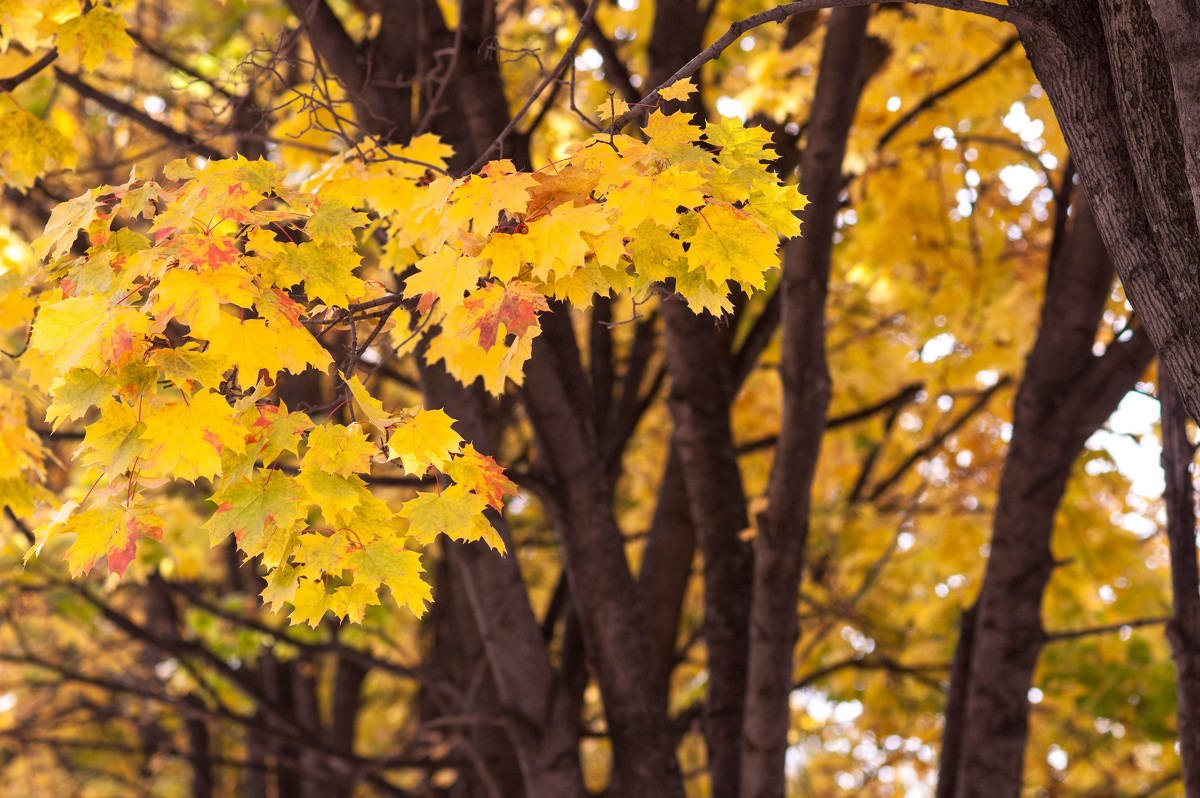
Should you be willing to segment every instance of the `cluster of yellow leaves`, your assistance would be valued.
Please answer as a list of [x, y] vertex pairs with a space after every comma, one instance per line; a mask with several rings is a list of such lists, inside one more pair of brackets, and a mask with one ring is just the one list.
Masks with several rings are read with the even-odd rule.
[[[587, 307], [597, 292], [628, 291], [638, 300], [662, 285], [684, 296], [694, 309], [720, 313], [729, 308], [730, 280], [752, 292], [776, 262], [780, 237], [796, 234], [803, 198], [764, 169], [766, 134], [729, 119], [705, 128], [655, 109], [644, 127], [649, 140], [608, 134], [571, 148], [567, 158], [533, 174], [497, 160], [467, 179], [443, 175], [449, 148], [427, 135], [402, 148], [371, 148], [372, 158], [336, 157], [303, 191], [288, 188], [281, 170], [265, 161], [213, 161], [196, 170], [180, 160], [167, 166], [165, 184], [140, 180], [94, 189], [58, 207], [34, 247], [46, 289], [22, 364], [51, 398], [46, 417], [56, 427], [94, 413], [75, 458], [85, 470], [86, 495], [65, 504], [36, 531], [32, 554], [58, 535], [76, 535], [65, 556], [74, 574], [86, 573], [101, 557], [119, 575], [133, 558], [140, 538], [162, 538], [161, 488], [176, 481], [210, 480], [216, 509], [205, 526], [214, 545], [232, 535], [246, 557], [260, 557], [269, 574], [263, 596], [273, 607], [292, 603], [291, 620], [315, 625], [326, 611], [358, 621], [383, 586], [419, 614], [430, 595], [416, 552], [405, 548], [406, 537], [424, 545], [440, 533], [505, 549], [485, 514], [516, 489], [496, 463], [463, 442], [442, 410], [390, 413], [351, 373], [341, 380], [369, 425], [320, 422], [267, 397], [283, 372], [328, 371], [333, 360], [315, 335], [374, 307], [407, 303], [421, 326], [435, 320], [425, 355], [467, 384], [479, 378], [496, 394], [510, 377], [518, 383], [549, 298]], [[358, 207], [376, 214], [389, 235], [383, 263], [405, 279], [402, 291], [391, 293], [358, 277], [357, 230], [372, 222]], [[417, 480], [433, 470], [432, 487], [395, 510], [370, 490], [371, 471], [392, 461]], [[683, 100], [689, 86], [665, 94]], [[81, 231], [90, 245], [77, 255]]]
[[[643, 138], [601, 134], [569, 148], [567, 157], [532, 173], [517, 171], [510, 161], [492, 161], [477, 176], [429, 178], [445, 168], [446, 149], [432, 137], [420, 137], [407, 147], [374, 148], [366, 159], [357, 153], [333, 160], [310, 182], [324, 193], [371, 209], [387, 222], [391, 236], [389, 264], [398, 271], [413, 266], [405, 281], [404, 296], [417, 301], [445, 331], [431, 342], [424, 355], [431, 362], [443, 360], [448, 371], [465, 384], [482, 378], [488, 390], [499, 395], [508, 378], [520, 385], [523, 365], [540, 330], [537, 317], [553, 298], [586, 308], [594, 295], [628, 291], [638, 301], [660, 286], [682, 295], [694, 310], [721, 314], [730, 309], [729, 280], [751, 293], [765, 285], [765, 272], [776, 265], [780, 237], [797, 235], [804, 198], [765, 169], [769, 133], [728, 118], [701, 128], [687, 114], [669, 114], [657, 108], [648, 115]], [[691, 88], [685, 85], [666, 91], [666, 99], [685, 99]]]
[[[57, 48], [59, 63], [70, 69], [94, 70], [102, 66], [109, 55], [122, 59], [130, 59], [134, 42], [126, 32], [126, 26], [120, 14], [105, 5], [68, 0], [0, 0], [0, 54], [5, 53], [14, 42], [20, 50], [35, 54], [30, 63], [40, 58], [39, 51], [51, 47]], [[21, 187], [29, 187], [36, 178], [50, 168], [74, 168], [77, 155], [72, 143], [52, 125], [23, 109], [17, 108], [0, 111], [0, 180]]]
[[[375, 431], [373, 437], [359, 424], [316, 423], [308, 415], [265, 400], [280, 373], [330, 368], [332, 358], [305, 325], [320, 325], [329, 306], [344, 307], [372, 290], [353, 273], [359, 265], [354, 230], [367, 220], [342, 203], [287, 189], [275, 165], [241, 160], [210, 162], [197, 171], [178, 161], [167, 168], [168, 185], [134, 179], [122, 186], [97, 188], [57, 208], [34, 251], [48, 261], [39, 278], [53, 287], [45, 292], [22, 364], [52, 398], [46, 416], [57, 427], [99, 408], [75, 457], [86, 470], [87, 496], [65, 504], [35, 532], [34, 554], [58, 534], [76, 535], [66, 555], [73, 574], [85, 573], [104, 556], [111, 571], [122, 574], [142, 537], [161, 538], [157, 488], [174, 481], [211, 480], [217, 509], [205, 526], [214, 545], [232, 534], [247, 557], [262, 556], [269, 573], [264, 597], [273, 604], [293, 603], [292, 621], [316, 624], [326, 611], [358, 621], [386, 584], [397, 600], [419, 614], [430, 595], [416, 552], [404, 548], [406, 535], [424, 544], [440, 532], [504, 547], [482, 513], [514, 488], [493, 461], [464, 446], [442, 410], [390, 414], [352, 377], [347, 384]], [[420, 494], [396, 512], [369, 490], [371, 466], [394, 460], [416, 479], [432, 468], [454, 480], [435, 493]], [[91, 244], [82, 256], [73, 253], [78, 232], [85, 231]], [[145, 233], [136, 231], [138, 216], [152, 220]], [[113, 229], [118, 212], [132, 222]]]

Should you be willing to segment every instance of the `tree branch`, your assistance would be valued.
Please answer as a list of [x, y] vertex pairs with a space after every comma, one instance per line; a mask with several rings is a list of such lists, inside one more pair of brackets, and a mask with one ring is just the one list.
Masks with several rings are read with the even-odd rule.
[[58, 55], [57, 50], [51, 50], [24, 70], [12, 76], [0, 80], [0, 92], [8, 93], [26, 81], [35, 76], [55, 61]]
[[223, 158], [223, 154], [210, 146], [199, 141], [190, 133], [182, 132], [152, 117], [139, 109], [89, 85], [76, 75], [55, 67], [54, 72], [59, 81], [71, 88], [82, 97], [93, 100], [102, 106], [129, 119], [149, 131], [178, 144], [209, 160], [217, 160]]
[[[656, 106], [660, 90], [696, 73], [703, 65], [716, 58], [748, 31], [771, 22], [780, 23], [797, 14], [825, 8], [844, 8], [896, 3], [904, 0], [804, 0], [798, 0], [759, 13], [733, 23], [724, 34], [680, 68], [669, 78], [640, 100], [637, 108], [633, 108], [613, 121], [608, 130], [615, 132], [623, 128], [644, 112], [644, 108]], [[990, 17], [1013, 25], [1020, 31], [1035, 31], [1053, 39], [1058, 39], [1057, 33], [1043, 18], [1012, 7], [982, 0], [918, 0], [917, 4], [949, 9]]]
[[1171, 620], [1169, 616], [1138, 619], [1117, 623], [1082, 629], [1047, 633], [1044, 639], [1046, 643], [1077, 639], [1090, 636], [1117, 632], [1128, 627], [1143, 627], [1164, 624]]
[[1019, 36], [1013, 35], [1006, 39], [992, 56], [986, 59], [975, 68], [954, 81], [926, 96], [918, 104], [889, 127], [879, 138], [876, 147], [881, 149], [910, 122], [923, 112], [933, 107], [937, 102], [981, 76], [1008, 53], [1019, 41]]

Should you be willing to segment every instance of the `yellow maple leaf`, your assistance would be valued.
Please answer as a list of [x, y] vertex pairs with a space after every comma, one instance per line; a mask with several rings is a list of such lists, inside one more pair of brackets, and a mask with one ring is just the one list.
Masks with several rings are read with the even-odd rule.
[[212, 478], [222, 471], [221, 450], [226, 447], [236, 452], [244, 452], [247, 430], [233, 418], [233, 410], [220, 395], [203, 390], [185, 401], [168, 403], [148, 415], [142, 439], [148, 444], [144, 469], [148, 476], [168, 476], [191, 481], [203, 477]]
[[611, 190], [606, 196], [606, 205], [617, 213], [620, 226], [626, 229], [634, 229], [643, 221], [648, 219], [668, 227], [674, 227], [678, 219], [677, 207], [691, 208], [703, 205], [705, 200], [701, 187], [705, 181], [701, 175], [695, 172], [676, 169], [669, 169], [658, 174], [635, 175], [622, 185]]
[[[85, 230], [95, 218], [96, 200], [99, 194], [99, 189], [92, 189], [66, 202], [58, 204], [53, 210], [42, 235], [33, 242], [34, 253], [39, 260], [47, 258], [53, 261], [68, 253], [81, 230]], [[0, 115], [0, 131], [3, 131], [3, 117]], [[0, 140], [0, 149], [4, 146]]]
[[0, 178], [20, 188], [29, 188], [36, 178], [55, 166], [66, 169], [74, 168], [77, 160], [77, 153], [72, 143], [51, 125], [22, 109], [0, 112]]
[[414, 475], [421, 475], [430, 467], [444, 472], [451, 459], [451, 455], [458, 452], [462, 444], [462, 438], [452, 429], [453, 419], [441, 409], [421, 410], [411, 419], [398, 426], [394, 431], [389, 441], [389, 459], [399, 458], [405, 471]]
[[528, 173], [516, 172], [508, 161], [497, 161], [489, 164], [482, 174], [474, 176], [455, 187], [453, 194], [453, 205], [446, 210], [442, 228], [452, 229], [465, 228], [471, 222], [476, 234], [484, 234], [492, 230], [498, 223], [501, 211], [512, 215], [523, 214], [526, 210], [530, 191], [537, 186], [537, 181]]
[[517, 495], [517, 486], [503, 474], [503, 470], [492, 457], [479, 454], [469, 442], [463, 448], [461, 455], [453, 460], [446, 471], [456, 483], [484, 498], [485, 502], [496, 510], [503, 509], [503, 495]]
[[445, 534], [453, 539], [467, 541], [483, 539], [497, 551], [504, 552], [504, 543], [483, 514], [486, 503], [483, 497], [467, 491], [462, 485], [452, 485], [439, 493], [422, 493], [402, 506], [400, 514], [409, 521], [409, 535], [423, 545], [433, 541], [438, 534]]
[[247, 272], [240, 268], [229, 266], [222, 266], [216, 270], [200, 272], [182, 268], [169, 269], [162, 277], [154, 292], [152, 308], [161, 328], [172, 318], [179, 317], [199, 336], [208, 336], [221, 322], [222, 315], [220, 305], [224, 302], [248, 308], [252, 306], [256, 295]]
[[345, 382], [349, 387], [356, 403], [366, 416], [369, 422], [382, 432], [402, 421], [385, 410], [381, 402], [370, 394], [355, 375]]
[[305, 455], [305, 463], [321, 470], [342, 476], [348, 476], [369, 471], [372, 457], [379, 451], [361, 431], [361, 425], [355, 424], [348, 427], [337, 424], [325, 424], [314, 427], [308, 437], [308, 449]]
[[686, 256], [691, 270], [702, 268], [708, 278], [719, 285], [728, 279], [735, 279], [749, 287], [760, 288], [765, 284], [764, 272], [768, 269], [777, 266], [778, 236], [756, 217], [747, 211], [727, 204], [714, 202], [707, 205], [699, 214], [701, 218], [693, 234], [683, 239], [690, 245]]
[[93, 6], [87, 13], [68, 20], [59, 27], [57, 46], [60, 54], [77, 60], [89, 71], [97, 69], [104, 64], [107, 55], [111, 54], [122, 60], [131, 59], [134, 43], [127, 33], [124, 21], [119, 14], [103, 6]]
[[30, 346], [49, 354], [54, 366], [61, 374], [78, 365], [103, 372], [133, 351], [136, 338], [144, 339], [150, 320], [137, 309], [124, 305], [109, 306], [108, 301], [100, 294], [80, 297], [70, 297], [44, 307], [40, 311], [31, 336]]
[[222, 314], [217, 326], [208, 333], [209, 352], [216, 356], [224, 369], [237, 367], [238, 371], [237, 382], [244, 387], [252, 386], [258, 379], [261, 371], [265, 371], [272, 381], [284, 367], [279, 352], [269, 344], [268, 323], [260, 318], [242, 321], [228, 314]]
[[404, 298], [421, 298], [417, 311], [427, 313], [436, 298], [449, 303], [459, 303], [465, 294], [477, 287], [483, 271], [483, 259], [460, 253], [451, 246], [446, 246], [423, 258], [417, 264], [415, 273], [405, 279]]
[[678, 81], [663, 89], [658, 92], [660, 97], [665, 100], [672, 101], [683, 101], [688, 99], [697, 89], [690, 77]]
[[64, 534], [76, 534], [76, 539], [67, 550], [66, 557], [72, 575], [77, 577], [86, 574], [101, 557], [109, 557], [109, 570], [121, 576], [135, 553], [137, 540], [143, 537], [161, 539], [163, 528], [161, 520], [146, 508], [138, 505], [112, 504], [108, 503], [98, 504], [82, 512], [73, 512], [77, 505], [71, 501], [58, 512], [54, 518], [34, 531], [36, 546], [29, 551], [35, 555], [48, 539]]
[[564, 277], [583, 264], [590, 247], [583, 234], [601, 235], [612, 226], [609, 217], [611, 212], [603, 205], [592, 203], [576, 207], [564, 205], [528, 223], [528, 247], [539, 256], [532, 264], [532, 274], [536, 279], [548, 280], [552, 271], [556, 277]]
[[120, 474], [130, 469], [147, 450], [148, 442], [143, 438], [146, 426], [132, 409], [118, 401], [111, 401], [102, 407], [102, 411], [97, 419], [86, 427], [84, 440], [77, 454], [81, 464], [102, 468], [112, 475]]
[[319, 624], [329, 606], [329, 599], [322, 581], [311, 579], [301, 579], [294, 591], [290, 600], [293, 605], [293, 611], [289, 616], [289, 621], [294, 624], [304, 622], [314, 629]]
[[629, 110], [629, 106], [626, 101], [618, 97], [610, 96], [607, 100], [596, 107], [595, 112], [602, 120], [611, 120], [624, 114]]

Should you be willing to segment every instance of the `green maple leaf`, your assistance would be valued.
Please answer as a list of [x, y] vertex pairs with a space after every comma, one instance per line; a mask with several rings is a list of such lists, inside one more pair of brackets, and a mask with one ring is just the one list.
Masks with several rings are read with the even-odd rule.
[[353, 274], [362, 261], [354, 248], [326, 243], [307, 242], [296, 246], [289, 246], [273, 259], [263, 273], [283, 289], [304, 282], [306, 292], [310, 298], [318, 299], [330, 306], [345, 307], [351, 299], [361, 297], [365, 283]]
[[422, 493], [402, 506], [400, 514], [409, 521], [409, 534], [422, 544], [430, 543], [441, 533], [457, 540], [470, 541], [483, 539], [501, 552], [505, 546], [483, 513], [487, 503], [483, 497], [469, 492], [461, 485], [453, 485], [439, 493]]
[[162, 376], [182, 388], [192, 381], [198, 385], [215, 389], [220, 385], [227, 367], [222, 358], [212, 353], [181, 347], [176, 349], [164, 348], [151, 351], [148, 356], [148, 362], [160, 371]]
[[305, 232], [317, 243], [328, 243], [339, 247], [356, 245], [356, 240], [353, 230], [367, 225], [370, 220], [365, 214], [355, 212], [347, 203], [340, 199], [323, 199], [315, 208], [305, 225]]
[[304, 489], [292, 477], [276, 471], [263, 471], [253, 478], [226, 485], [214, 499], [218, 504], [218, 508], [202, 528], [208, 530], [211, 545], [216, 545], [232, 534], [238, 542], [238, 546], [249, 558], [262, 553], [275, 535], [288, 533], [307, 516], [309, 501]]
[[67, 372], [52, 390], [53, 399], [47, 409], [46, 417], [56, 430], [63, 420], [73, 420], [81, 417], [93, 406], [99, 405], [109, 400], [117, 388], [117, 381], [110, 377], [100, 375], [90, 369], [74, 368]]
[[120, 474], [130, 469], [134, 462], [146, 452], [149, 442], [143, 439], [147, 424], [140, 421], [132, 409], [120, 402], [111, 402], [103, 408], [100, 417], [86, 428], [84, 440], [80, 450], [79, 459], [81, 463], [104, 468], [109, 474]]
[[279, 406], [269, 405], [259, 405], [255, 408], [260, 416], [249, 424], [254, 442], [262, 444], [261, 457], [265, 463], [274, 462], [284, 451], [298, 456], [300, 436], [313, 427], [312, 421], [306, 414], [297, 412], [288, 412], [286, 405], [281, 402]]
[[345, 477], [369, 471], [372, 457], [380, 453], [377, 447], [360, 431], [361, 427], [357, 424], [350, 427], [334, 424], [326, 424], [313, 428], [308, 437], [308, 450], [305, 455], [305, 465]]

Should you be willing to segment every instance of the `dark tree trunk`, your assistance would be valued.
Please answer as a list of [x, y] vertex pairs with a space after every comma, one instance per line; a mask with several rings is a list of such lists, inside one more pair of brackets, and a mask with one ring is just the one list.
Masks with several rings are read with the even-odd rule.
[[[530, 605], [514, 550], [502, 558], [482, 544], [447, 544], [447, 558], [467, 598], [491, 673], [490, 678], [524, 784], [520, 793], [533, 798], [581, 798], [585, 795], [578, 753], [578, 711], [549, 661], [538, 624]], [[456, 420], [455, 428], [483, 454], [493, 451], [484, 420], [484, 400], [479, 391], [464, 389], [439, 366], [426, 366], [422, 373], [423, 388], [430, 406], [444, 406]], [[510, 548], [513, 542], [503, 519], [496, 515], [491, 521]]]
[[639, 580], [639, 586], [644, 603], [651, 643], [651, 654], [655, 691], [667, 695], [670, 675], [674, 665], [675, 648], [683, 602], [691, 574], [696, 542], [678, 453], [672, 449], [668, 456], [657, 496], [655, 512], [647, 538]]
[[720, 796], [735, 796], [739, 785], [741, 745], [747, 671], [748, 626], [753, 572], [753, 549], [741, 534], [748, 525], [747, 508], [729, 420], [733, 395], [726, 337], [711, 315], [694, 315], [681, 300], [669, 299], [663, 303], [668, 361], [672, 380], [670, 405], [675, 425], [673, 450], [679, 452], [691, 517], [704, 559], [705, 612], [704, 629], [709, 676], [704, 715], [704, 728], [713, 794]]
[[803, 215], [803, 237], [790, 241], [785, 251], [782, 296], [783, 347], [782, 351], [783, 417], [768, 494], [769, 507], [758, 517], [740, 794], [744, 798], [782, 798], [785, 792], [785, 759], [790, 718], [789, 696], [793, 688], [795, 646], [799, 635], [797, 601], [809, 524], [812, 486], [831, 389], [825, 350], [825, 306], [836, 212], [846, 140], [862, 86], [863, 58], [870, 8], [836, 9], [830, 15], [802, 164], [801, 189], [811, 202]]
[[1139, 329], [1125, 342], [1114, 342], [1100, 358], [1091, 353], [1112, 280], [1112, 269], [1084, 194], [1076, 192], [1074, 222], [1049, 271], [1040, 329], [1015, 401], [1012, 442], [1005, 462], [996, 510], [991, 548], [972, 632], [959, 643], [973, 648], [969, 654], [956, 653], [956, 661], [967, 661], [967, 684], [952, 683], [946, 729], [955, 738], [943, 750], [942, 773], [956, 772], [956, 796], [1011, 798], [1020, 792], [1028, 726], [1028, 693], [1037, 659], [1045, 639], [1041, 623], [1041, 598], [1054, 565], [1050, 547], [1055, 516], [1073, 463], [1083, 445], [1143, 373], [1153, 354], [1147, 337]]
[[555, 497], [546, 506], [558, 534], [573, 603], [578, 613], [585, 648], [602, 696], [613, 748], [614, 774], [622, 795], [683, 796], [683, 785], [666, 716], [666, 696], [655, 692], [650, 640], [645, 615], [626, 559], [622, 534], [616, 523], [593, 419], [591, 387], [583, 373], [570, 317], [562, 306], [542, 315], [543, 333], [534, 341], [534, 354], [527, 366], [523, 396], [537, 438], [539, 466]]
[[1177, 731], [1183, 770], [1184, 795], [1188, 798], [1200, 797], [1200, 656], [1200, 573], [1197, 566], [1195, 500], [1192, 469], [1194, 450], [1187, 438], [1185, 410], [1171, 378], [1165, 370], [1159, 374], [1158, 394], [1161, 402], [1162, 440], [1162, 461], [1165, 474], [1165, 500], [1167, 515], [1167, 536], [1170, 549], [1173, 598], [1173, 616], [1166, 628], [1177, 670]]
[[[1022, 39], [1037, 77], [1049, 97], [1094, 210], [1096, 222], [1139, 321], [1180, 390], [1184, 404], [1193, 416], [1200, 415], [1200, 241], [1197, 226], [1197, 145], [1200, 134], [1200, 97], [1195, 93], [1200, 13], [1194, 5], [1168, 0], [1147, 4], [1114, 0], [1015, 0], [1013, 7], [1039, 17], [1040, 25], [1022, 30]], [[1024, 556], [1038, 578], [1029, 579], [1009, 566], [990, 568], [980, 601], [991, 591], [1019, 587], [1026, 596], [1019, 608], [980, 610], [967, 710], [968, 724], [958, 776], [958, 796], [1013, 796], [1019, 793], [1026, 727], [1024, 697], [1040, 637], [1029, 598], [1050, 567], [1044, 545], [1033, 540], [1034, 527], [1029, 517], [1002, 519], [998, 511], [997, 523], [1020, 520], [1030, 548]], [[1004, 682], [987, 684], [989, 662], [1008, 661], [1019, 669], [1006, 672]], [[1043, 514], [1051, 496], [1045, 483], [1030, 486], [1026, 502], [1040, 502]]]

